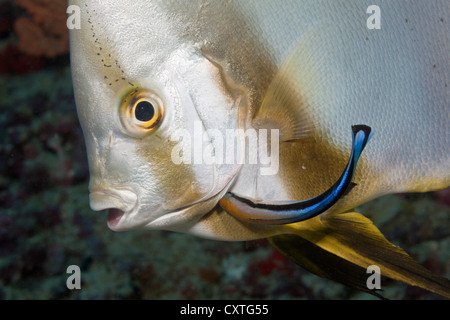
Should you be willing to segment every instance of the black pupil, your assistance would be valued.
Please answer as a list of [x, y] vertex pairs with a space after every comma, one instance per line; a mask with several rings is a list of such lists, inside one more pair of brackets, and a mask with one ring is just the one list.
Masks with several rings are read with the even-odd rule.
[[144, 122], [150, 121], [154, 116], [155, 111], [154, 107], [150, 102], [146, 101], [142, 101], [137, 104], [137, 105], [135, 109], [135, 115], [137, 120]]

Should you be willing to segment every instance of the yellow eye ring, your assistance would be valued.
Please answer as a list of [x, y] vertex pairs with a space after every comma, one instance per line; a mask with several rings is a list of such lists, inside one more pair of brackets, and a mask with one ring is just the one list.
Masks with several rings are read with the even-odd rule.
[[129, 134], [135, 137], [142, 137], [155, 131], [161, 123], [164, 117], [164, 106], [162, 101], [156, 94], [149, 90], [143, 89], [136, 89], [129, 93], [122, 101], [120, 108], [120, 119], [123, 126]]

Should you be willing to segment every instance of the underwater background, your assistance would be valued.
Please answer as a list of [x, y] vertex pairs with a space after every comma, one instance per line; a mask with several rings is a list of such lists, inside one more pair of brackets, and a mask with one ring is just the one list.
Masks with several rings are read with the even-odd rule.
[[[84, 141], [77, 117], [72, 89], [66, 20], [66, 0], [0, 0], [0, 126], [1, 130], [0, 141], [0, 299], [377, 299], [371, 295], [353, 290], [331, 281], [317, 277], [303, 270], [274, 250], [266, 240], [242, 242], [225, 242], [206, 240], [183, 234], [159, 231], [133, 231], [117, 233], [107, 229], [105, 212], [92, 212], [88, 202], [88, 183], [89, 175]], [[450, 189], [431, 193], [392, 195], [380, 198], [357, 209], [373, 220], [387, 238], [407, 251], [411, 256], [433, 272], [450, 278]], [[381, 295], [391, 299], [442, 299], [424, 290], [383, 278]], [[69, 276], [67, 269], [72, 264], [81, 268], [81, 289], [69, 290], [65, 284]]]

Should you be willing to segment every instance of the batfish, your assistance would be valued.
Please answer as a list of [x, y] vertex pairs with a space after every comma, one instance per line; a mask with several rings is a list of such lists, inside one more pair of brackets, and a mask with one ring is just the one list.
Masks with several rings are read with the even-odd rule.
[[366, 268], [371, 265], [379, 266], [383, 275], [450, 297], [449, 281], [432, 273], [417, 263], [400, 248], [390, 243], [366, 217], [354, 211], [355, 207], [386, 194], [404, 192], [424, 192], [446, 188], [450, 185], [449, 38], [448, 17], [450, 2], [446, 0], [422, 1], [379, 1], [351, 0], [347, 1], [321, 0], [287, 1], [253, 0], [118, 0], [113, 2], [69, 0], [69, 4], [80, 20], [79, 26], [70, 30], [71, 66], [77, 110], [86, 143], [90, 173], [90, 205], [93, 210], [108, 210], [108, 227], [116, 231], [135, 229], [168, 230], [216, 240], [239, 241], [266, 238], [283, 254], [311, 272], [372, 293], [366, 286]]

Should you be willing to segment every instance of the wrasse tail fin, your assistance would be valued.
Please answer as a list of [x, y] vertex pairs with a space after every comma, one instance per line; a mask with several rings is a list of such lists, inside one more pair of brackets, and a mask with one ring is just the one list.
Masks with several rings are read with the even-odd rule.
[[223, 209], [238, 219], [247, 222], [265, 224], [288, 224], [303, 221], [314, 217], [326, 211], [345, 195], [348, 189], [351, 184], [358, 160], [364, 148], [371, 137], [372, 133], [371, 128], [365, 125], [356, 125], [352, 127], [353, 139], [352, 151], [347, 165], [341, 176], [333, 186], [323, 193], [313, 198], [304, 201], [280, 202], [255, 202], [249, 199], [238, 196], [228, 192], [219, 202]]
[[366, 270], [369, 266], [374, 265], [379, 266], [381, 275], [415, 286], [416, 286], [450, 299], [450, 281], [433, 273], [412, 259], [405, 251], [389, 242], [372, 222], [361, 214], [354, 212], [327, 215], [322, 219], [316, 218], [299, 223], [283, 226], [289, 233], [269, 238], [270, 243], [285, 256], [309, 271], [321, 277], [328, 278], [348, 286], [377, 295], [378, 293], [367, 288], [367, 280], [370, 275]]

